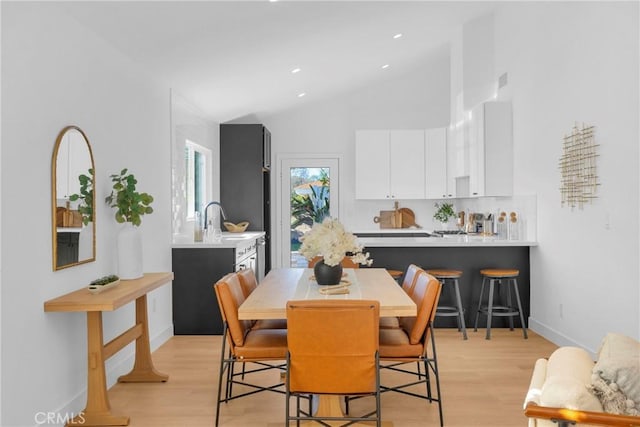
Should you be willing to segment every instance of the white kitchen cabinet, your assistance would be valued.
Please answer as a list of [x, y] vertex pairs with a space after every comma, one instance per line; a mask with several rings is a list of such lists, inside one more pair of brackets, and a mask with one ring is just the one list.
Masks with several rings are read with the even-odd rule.
[[425, 183], [424, 160], [425, 153], [424, 130], [356, 130], [355, 176], [356, 188], [355, 194], [357, 199], [425, 199]]
[[448, 167], [447, 154], [447, 137], [448, 133], [447, 128], [435, 128], [425, 130], [425, 198], [430, 199], [438, 199], [451, 197], [448, 191], [448, 180], [447, 171]]
[[446, 158], [447, 168], [447, 177], [446, 175], [447, 185], [446, 198], [467, 197], [468, 193], [469, 169], [469, 153], [467, 140], [465, 136], [466, 129], [462, 127], [457, 127], [449, 131], [446, 144], [447, 148]]
[[511, 196], [513, 192], [513, 155], [512, 132], [512, 119], [511, 104], [507, 102], [485, 102], [472, 109], [469, 128], [468, 149], [469, 174], [468, 185], [468, 195], [472, 197], [483, 196]]

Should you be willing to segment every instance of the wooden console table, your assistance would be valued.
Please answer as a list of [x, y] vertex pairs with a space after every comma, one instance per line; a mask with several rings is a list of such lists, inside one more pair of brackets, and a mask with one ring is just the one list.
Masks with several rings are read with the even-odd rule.
[[[173, 280], [173, 272], [147, 273], [140, 279], [122, 281], [119, 285], [98, 294], [93, 294], [84, 288], [45, 302], [44, 312], [87, 312], [87, 335], [88, 355], [87, 400], [86, 407], [81, 414], [68, 422], [67, 426], [77, 425], [90, 426], [129, 425], [129, 417], [111, 414], [107, 391], [105, 367], [105, 361], [132, 341], [136, 340], [135, 361], [132, 372], [118, 378], [118, 382], [166, 382], [169, 376], [157, 372], [152, 364], [149, 337], [147, 309], [147, 293]], [[106, 344], [103, 344], [102, 312], [115, 310], [136, 299], [136, 320], [135, 325]]]

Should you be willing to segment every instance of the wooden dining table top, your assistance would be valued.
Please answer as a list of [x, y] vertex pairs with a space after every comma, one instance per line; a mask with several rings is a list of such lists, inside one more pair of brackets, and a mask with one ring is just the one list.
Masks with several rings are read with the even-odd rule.
[[313, 269], [305, 268], [281, 268], [271, 270], [241, 305], [238, 310], [239, 320], [280, 319], [286, 318], [286, 305], [289, 300], [334, 299], [339, 300], [343, 299], [372, 300], [380, 301], [380, 317], [403, 317], [416, 316], [417, 308], [413, 301], [384, 268], [368, 268], [344, 269], [342, 286], [349, 291], [343, 294], [324, 294], [322, 289], [332, 288], [332, 286], [318, 286], [313, 277]]

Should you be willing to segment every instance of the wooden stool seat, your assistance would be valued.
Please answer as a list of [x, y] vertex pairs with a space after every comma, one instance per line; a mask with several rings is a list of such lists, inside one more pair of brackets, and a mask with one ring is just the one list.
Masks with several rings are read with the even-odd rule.
[[430, 269], [425, 271], [438, 279], [443, 278], [460, 278], [462, 275], [462, 271], [457, 270], [441, 269]]
[[480, 274], [487, 277], [496, 277], [500, 278], [513, 277], [517, 277], [519, 274], [519, 270], [515, 269], [480, 269]]

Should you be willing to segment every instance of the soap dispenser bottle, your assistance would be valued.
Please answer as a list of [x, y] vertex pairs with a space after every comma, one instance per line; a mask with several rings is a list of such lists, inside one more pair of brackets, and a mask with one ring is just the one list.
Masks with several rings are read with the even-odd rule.
[[200, 212], [196, 211], [194, 215], [194, 242], [201, 242], [203, 241], [204, 233], [202, 217], [201, 218]]

